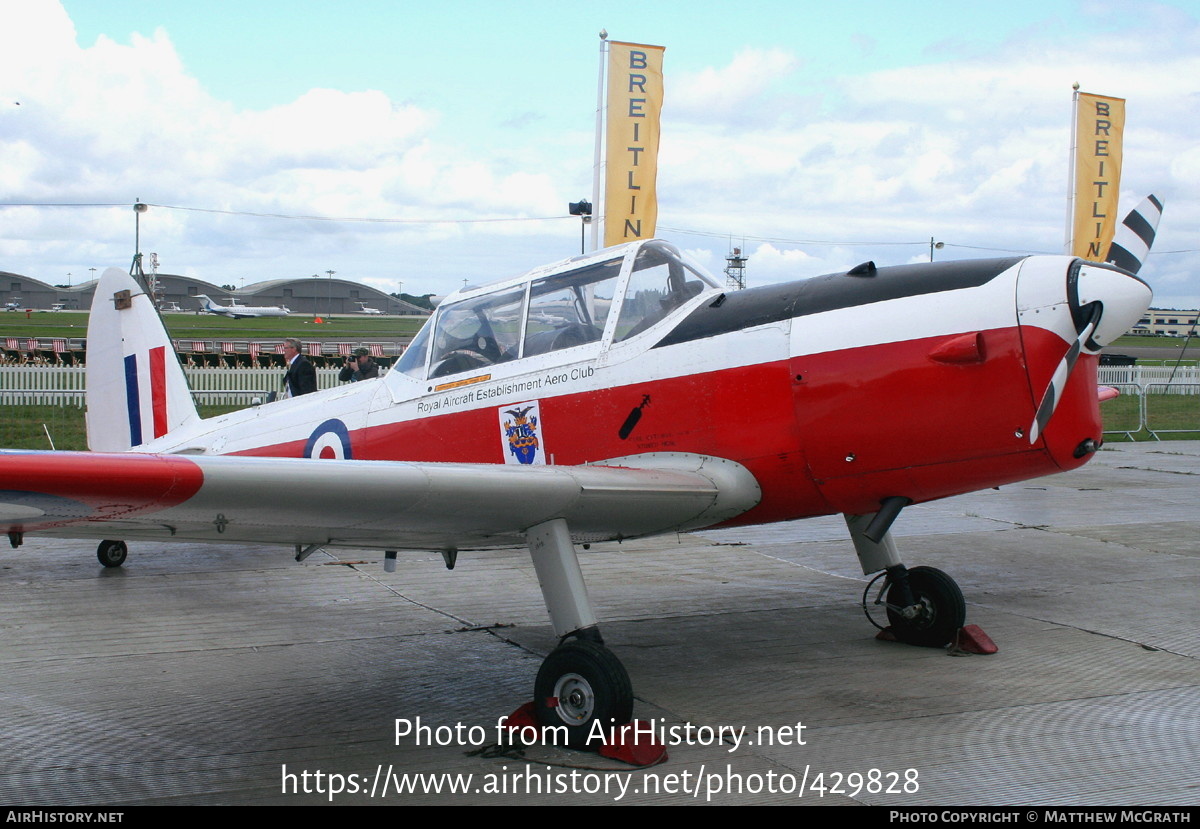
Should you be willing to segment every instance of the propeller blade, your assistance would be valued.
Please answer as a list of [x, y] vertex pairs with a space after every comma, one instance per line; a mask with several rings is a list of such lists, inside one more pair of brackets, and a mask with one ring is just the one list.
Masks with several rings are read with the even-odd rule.
[[1150, 195], [1128, 214], [1116, 232], [1109, 249], [1105, 261], [1116, 265], [1133, 274], [1137, 274], [1144, 262], [1154, 241], [1158, 224], [1162, 214], [1163, 204], [1155, 195]]
[[1029, 431], [1031, 444], [1035, 443], [1044, 430], [1060, 401], [1067, 382], [1080, 354], [1098, 324], [1103, 309], [1099, 303], [1095, 303], [1090, 317], [1078, 334], [1076, 339], [1071, 345], [1056, 368], [1040, 403]]

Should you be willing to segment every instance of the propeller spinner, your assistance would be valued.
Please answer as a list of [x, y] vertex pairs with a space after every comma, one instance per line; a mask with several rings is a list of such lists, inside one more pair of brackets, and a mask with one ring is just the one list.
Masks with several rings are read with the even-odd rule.
[[1046, 427], [1062, 398], [1064, 388], [1081, 353], [1096, 354], [1135, 324], [1152, 300], [1152, 292], [1148, 285], [1137, 277], [1112, 267], [1076, 260], [1069, 270], [1067, 278], [1067, 297], [1070, 315], [1075, 327], [1075, 338], [1058, 364], [1042, 397], [1029, 430], [1030, 444], [1035, 443]]

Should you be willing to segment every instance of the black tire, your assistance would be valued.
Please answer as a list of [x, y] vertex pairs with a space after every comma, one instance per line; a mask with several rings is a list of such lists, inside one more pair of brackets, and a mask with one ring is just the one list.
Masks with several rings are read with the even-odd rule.
[[889, 588], [886, 600], [888, 606], [887, 615], [892, 631], [900, 641], [910, 644], [929, 647], [943, 647], [951, 642], [965, 622], [966, 612], [964, 596], [956, 583], [946, 572], [931, 567], [919, 566], [908, 570], [909, 583], [916, 603], [924, 606], [921, 615], [911, 619], [904, 618], [892, 607], [902, 605], [896, 585]]
[[561, 645], [544, 660], [536, 678], [534, 693], [538, 719], [541, 725], [557, 727], [557, 734], [567, 733], [566, 745], [578, 749], [598, 749], [614, 728], [628, 722], [632, 719], [633, 697], [631, 682], [623, 665], [607, 648], [594, 642], [576, 639]]
[[121, 566], [127, 558], [128, 550], [125, 542], [118, 540], [105, 540], [100, 543], [97, 549], [97, 558], [102, 565], [107, 568], [113, 568]]

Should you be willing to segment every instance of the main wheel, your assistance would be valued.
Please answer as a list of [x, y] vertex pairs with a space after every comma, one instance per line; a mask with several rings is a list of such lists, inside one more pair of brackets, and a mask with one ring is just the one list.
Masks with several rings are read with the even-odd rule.
[[121, 566], [127, 558], [128, 550], [125, 542], [118, 540], [105, 540], [100, 543], [97, 549], [97, 558], [104, 567], [113, 568]]
[[632, 719], [633, 695], [628, 674], [619, 660], [606, 647], [590, 641], [574, 639], [558, 647], [544, 660], [536, 678], [534, 693], [539, 723], [544, 726], [565, 727], [568, 745], [575, 748], [598, 748], [610, 734], [613, 727], [625, 724]]
[[918, 608], [918, 614], [910, 619], [903, 616], [896, 608], [903, 604], [895, 585], [889, 588], [887, 596], [887, 615], [892, 631], [900, 641], [910, 644], [931, 647], [941, 647], [951, 642], [965, 622], [966, 611], [964, 598], [960, 589], [954, 580], [944, 572], [932, 567], [918, 566], [908, 570], [909, 585]]

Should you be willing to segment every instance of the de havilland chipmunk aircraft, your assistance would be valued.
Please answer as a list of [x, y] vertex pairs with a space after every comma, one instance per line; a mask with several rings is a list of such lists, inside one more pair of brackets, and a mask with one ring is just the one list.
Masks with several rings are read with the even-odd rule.
[[965, 622], [965, 601], [955, 582], [939, 569], [904, 566], [888, 528], [905, 506], [1071, 469], [1083, 465], [1102, 442], [1096, 369], [1098, 351], [1135, 323], [1152, 299], [1149, 287], [1127, 270], [1065, 256], [1027, 256], [877, 268], [869, 262], [839, 274], [731, 292], [663, 240], [647, 240], [572, 258], [490, 286], [464, 289], [446, 298], [387, 376], [206, 419], [199, 418], [169, 339], [141, 285], [117, 268], [106, 271], [96, 290], [88, 339], [88, 452], [0, 453], [0, 526], [16, 546], [27, 533], [100, 539], [100, 562], [114, 567], [126, 560], [126, 539], [294, 545], [298, 560], [323, 547], [379, 548], [440, 551], [450, 567], [462, 550], [505, 545], [528, 546], [559, 645], [544, 661], [534, 684], [541, 723], [566, 727], [581, 744], [594, 723], [628, 722], [634, 697], [626, 669], [603, 644], [577, 557], [577, 544], [842, 513], [865, 574], [885, 572], [884, 608], [897, 639], [919, 645], [946, 645]]

